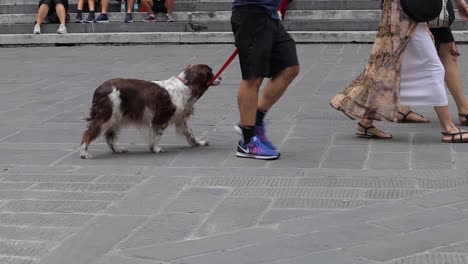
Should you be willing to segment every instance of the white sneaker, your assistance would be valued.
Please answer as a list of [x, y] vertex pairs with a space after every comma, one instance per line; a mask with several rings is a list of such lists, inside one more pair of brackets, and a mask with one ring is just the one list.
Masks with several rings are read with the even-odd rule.
[[61, 24], [58, 29], [57, 32], [57, 34], [67, 34], [67, 29], [65, 25]]
[[172, 14], [166, 14], [167, 18], [167, 22], [174, 22], [174, 18], [173, 18]]
[[40, 25], [37, 25], [37, 23], [34, 27], [33, 35], [34, 34], [41, 34], [41, 30]]

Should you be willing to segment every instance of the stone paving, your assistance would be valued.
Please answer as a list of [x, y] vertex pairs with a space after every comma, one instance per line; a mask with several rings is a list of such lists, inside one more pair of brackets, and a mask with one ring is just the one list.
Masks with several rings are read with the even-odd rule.
[[[94, 89], [104, 80], [114, 77], [130, 77], [151, 80], [168, 78], [192, 63], [207, 63], [217, 70], [233, 50], [231, 45], [39, 47], [33, 48], [5, 48], [0, 51], [0, 263], [5, 264], [211, 264], [303, 264], [307, 263], [382, 264], [468, 264], [468, 192], [466, 166], [468, 159], [468, 146], [440, 143], [440, 133], [435, 113], [429, 108], [415, 109], [432, 120], [432, 124], [421, 125], [381, 123], [379, 127], [393, 133], [396, 138], [390, 141], [362, 140], [354, 137], [354, 122], [329, 107], [328, 101], [361, 71], [369, 55], [370, 45], [321, 45], [298, 45], [302, 68], [302, 72], [285, 96], [268, 115], [271, 139], [282, 149], [282, 159], [271, 162], [237, 159], [234, 154], [237, 136], [232, 127], [238, 120], [236, 97], [240, 74], [237, 61], [226, 71], [222, 85], [209, 91], [196, 107], [196, 115], [191, 122], [196, 133], [212, 142], [208, 148], [190, 148], [170, 130], [162, 139], [168, 153], [152, 154], [146, 151], [143, 137], [133, 129], [125, 130], [120, 141], [131, 150], [124, 154], [111, 154], [101, 139], [90, 147], [94, 160], [79, 160], [78, 147], [85, 125], [79, 118], [86, 116]], [[461, 57], [461, 72], [468, 70], [468, 63]], [[460, 46], [461, 53], [468, 53], [468, 47]], [[451, 108], [455, 118], [455, 109], [451, 101]]]

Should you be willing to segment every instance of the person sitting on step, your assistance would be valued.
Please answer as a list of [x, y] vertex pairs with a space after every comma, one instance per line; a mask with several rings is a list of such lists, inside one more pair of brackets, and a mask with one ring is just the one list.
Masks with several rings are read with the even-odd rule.
[[67, 14], [69, 6], [68, 0], [40, 0], [39, 5], [36, 22], [34, 29], [33, 34], [41, 34], [41, 25], [46, 17], [47, 17], [48, 22], [53, 23], [61, 23], [57, 31], [58, 34], [67, 34], [67, 29], [65, 25], [68, 16]]
[[[109, 21], [108, 14], [109, 0], [102, 0], [101, 3], [102, 11], [100, 15], [96, 18], [95, 23], [108, 23]], [[125, 16], [124, 23], [133, 23], [133, 20], [132, 13], [135, 0], [126, 0], [126, 15]], [[121, 1], [125, 1], [125, 0], [121, 0]]]
[[174, 19], [172, 14], [174, 6], [174, 0], [142, 0], [142, 2], [141, 2], [145, 7], [147, 11], [149, 16], [144, 20], [147, 22], [155, 22], [156, 20], [156, 14], [159, 13], [166, 13], [167, 21], [168, 22], [174, 22]]
[[85, 20], [83, 20], [82, 12], [85, 0], [78, 0], [77, 3], [77, 14], [75, 22], [78, 23], [86, 22], [89, 23], [93, 23], [95, 19], [95, 4], [96, 6], [95, 0], [87, 0], [87, 2], [89, 10], [89, 14], [87, 19]]

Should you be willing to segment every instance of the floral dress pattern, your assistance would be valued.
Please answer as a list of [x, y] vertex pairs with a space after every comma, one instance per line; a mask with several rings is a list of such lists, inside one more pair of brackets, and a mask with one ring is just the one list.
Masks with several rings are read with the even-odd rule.
[[400, 0], [384, 0], [382, 8], [382, 15], [380, 25], [368, 63], [363, 72], [347, 87], [333, 98], [330, 103], [332, 107], [344, 113], [351, 118], [366, 118], [376, 120], [382, 120], [396, 122], [399, 102], [400, 86], [400, 74], [403, 55], [406, 47], [417, 26], [417, 22], [412, 21], [404, 12], [400, 4]]

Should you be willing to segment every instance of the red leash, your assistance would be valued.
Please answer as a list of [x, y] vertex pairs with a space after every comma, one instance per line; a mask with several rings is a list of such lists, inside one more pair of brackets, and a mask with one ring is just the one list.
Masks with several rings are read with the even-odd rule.
[[235, 58], [238, 54], [239, 53], [239, 49], [236, 49], [233, 53], [228, 59], [222, 67], [211, 81], [210, 80], [209, 86], [211, 86], [212, 85], [214, 81], [216, 81], [219, 77], [231, 63]]

